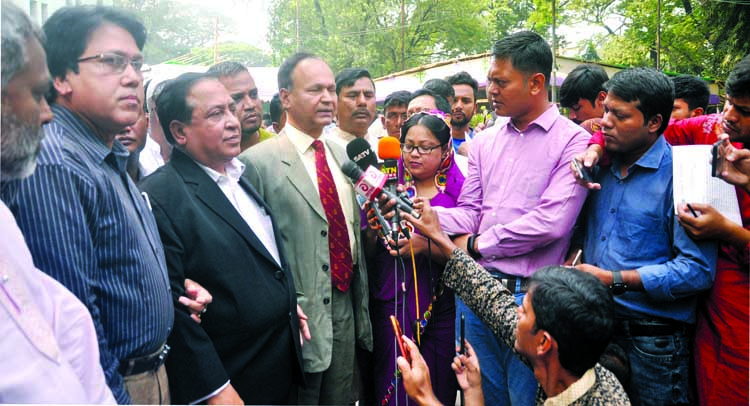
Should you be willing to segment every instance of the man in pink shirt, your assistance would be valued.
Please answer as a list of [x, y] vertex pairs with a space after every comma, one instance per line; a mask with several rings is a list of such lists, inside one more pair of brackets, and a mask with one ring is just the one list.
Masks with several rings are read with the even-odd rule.
[[[589, 136], [582, 128], [561, 115], [555, 105], [549, 103], [548, 90], [552, 59], [550, 47], [540, 35], [530, 32], [518, 32], [498, 41], [493, 46], [487, 82], [487, 94], [498, 116], [497, 124], [475, 136], [469, 159], [468, 174], [456, 208], [448, 209], [437, 208], [441, 224], [447, 233], [462, 236], [456, 239], [456, 245], [463, 248], [514, 294], [520, 304], [527, 290], [528, 278], [537, 269], [546, 265], [559, 265], [564, 262], [574, 224], [586, 197], [586, 189], [577, 186], [567, 167], [574, 156], [586, 148]], [[482, 382], [487, 404], [498, 405], [534, 405], [536, 382], [530, 369], [513, 356], [512, 350], [502, 343], [459, 301], [457, 305], [457, 318], [462, 312], [466, 314], [466, 338], [476, 349], [482, 368]]]

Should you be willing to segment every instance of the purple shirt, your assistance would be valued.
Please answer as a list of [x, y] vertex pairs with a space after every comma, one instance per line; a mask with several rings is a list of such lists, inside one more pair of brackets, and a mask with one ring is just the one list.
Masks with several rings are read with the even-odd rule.
[[0, 200], [0, 288], [0, 393], [0, 404], [15, 403], [70, 403], [89, 404], [116, 403], [106, 383], [99, 361], [98, 343], [92, 320], [86, 307], [69, 291], [56, 281], [35, 268], [30, 253], [25, 244], [23, 237], [7, 207]]
[[586, 131], [561, 115], [555, 105], [550, 105], [546, 111], [530, 123], [524, 131], [517, 130], [508, 117], [498, 117], [496, 124], [475, 136], [469, 158], [468, 173], [456, 208], [450, 209], [436, 207], [442, 227], [449, 234], [481, 233], [477, 240], [478, 251], [483, 256], [478, 262], [485, 267], [513, 275], [528, 277], [541, 266], [562, 264], [567, 250], [574, 225], [585, 200], [588, 191], [577, 185], [568, 165], [575, 155], [585, 150], [590, 136]]

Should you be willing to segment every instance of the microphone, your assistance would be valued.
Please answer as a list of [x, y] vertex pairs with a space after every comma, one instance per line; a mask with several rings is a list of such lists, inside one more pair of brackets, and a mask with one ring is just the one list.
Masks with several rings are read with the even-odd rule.
[[[395, 195], [397, 192], [396, 186], [398, 183], [398, 160], [401, 156], [400, 151], [400, 143], [397, 138], [388, 136], [381, 139], [378, 144], [378, 157], [383, 160], [381, 171], [386, 175], [387, 179], [386, 185], [389, 192]], [[395, 242], [398, 237], [398, 232], [400, 228], [400, 217], [397, 207], [391, 220], [392, 224], [392, 237]]]
[[379, 140], [378, 147], [378, 156], [383, 162], [380, 170], [388, 177], [389, 186], [393, 185], [393, 189], [392, 192], [395, 192], [395, 186], [398, 181], [398, 171], [397, 160], [401, 157], [400, 150], [400, 143], [398, 139], [394, 137], [387, 136]]
[[416, 212], [411, 204], [410, 204], [403, 199], [384, 188], [386, 181], [386, 175], [371, 166], [364, 172], [353, 161], [347, 161], [340, 167], [343, 173], [355, 182], [354, 188], [357, 193], [370, 201], [376, 200], [381, 194], [385, 194], [388, 199], [395, 199], [398, 208], [417, 218], [421, 217], [420, 213]]
[[364, 171], [370, 166], [377, 166], [378, 163], [377, 158], [368, 141], [362, 138], [356, 138], [347, 144], [346, 149], [347, 154], [350, 160], [354, 162]]

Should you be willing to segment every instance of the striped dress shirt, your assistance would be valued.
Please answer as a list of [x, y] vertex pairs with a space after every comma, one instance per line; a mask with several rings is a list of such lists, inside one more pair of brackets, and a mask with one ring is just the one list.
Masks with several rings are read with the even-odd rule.
[[107, 382], [119, 404], [131, 402], [123, 386], [123, 380], [118, 371], [119, 361], [158, 352], [173, 327], [174, 311], [164, 255], [157, 228], [146, 197], [142, 195], [126, 173], [127, 150], [116, 139], [111, 150], [98, 138], [90, 127], [74, 113], [59, 105], [53, 105], [54, 120], [44, 127], [45, 133], [35, 173], [29, 178], [3, 185], [1, 198], [8, 203], [24, 235], [37, 267], [59, 281], [76, 295], [88, 307], [95, 325], [100, 349], [100, 359]]

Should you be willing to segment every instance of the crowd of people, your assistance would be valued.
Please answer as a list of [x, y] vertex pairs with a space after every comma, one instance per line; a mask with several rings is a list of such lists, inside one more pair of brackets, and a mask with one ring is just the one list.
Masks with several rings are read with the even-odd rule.
[[[684, 75], [670, 78], [655, 69], [627, 68], [610, 77], [600, 66], [583, 64], [571, 71], [560, 88], [560, 107], [549, 100], [552, 52], [544, 38], [528, 30], [512, 34], [493, 43], [485, 91], [493, 113], [491, 121], [474, 120], [480, 84], [466, 72], [426, 82], [421, 90], [387, 94], [378, 114], [375, 83], [366, 68], [347, 68], [335, 74], [321, 57], [301, 51], [282, 62], [267, 124], [254, 78], [243, 64], [231, 61], [166, 80], [143, 82], [143, 50], [148, 37], [143, 23], [119, 9], [101, 6], [69, 6], [56, 11], [39, 29], [19, 7], [2, 0], [2, 125], [0, 157], [0, 361], [0, 403], [399, 405], [456, 405], [458, 392], [466, 405], [614, 405], [748, 404], [750, 373], [750, 55], [741, 60], [727, 77], [724, 111], [707, 115], [710, 92], [703, 79]], [[716, 175], [735, 189], [742, 225], [705, 202], [674, 202], [672, 145], [712, 144], [726, 162]], [[366, 180], [350, 178], [349, 161], [384, 170], [393, 193], [368, 195]]]

